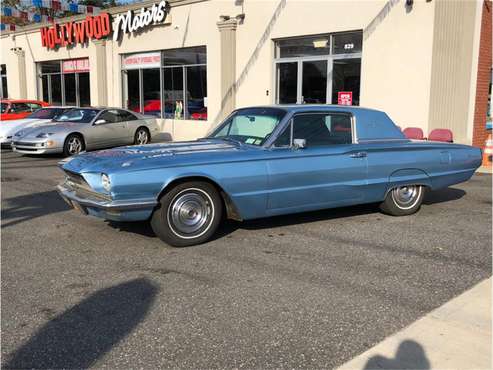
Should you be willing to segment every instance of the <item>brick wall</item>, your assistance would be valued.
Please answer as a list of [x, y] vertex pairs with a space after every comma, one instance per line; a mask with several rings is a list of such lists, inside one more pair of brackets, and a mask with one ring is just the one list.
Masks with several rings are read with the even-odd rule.
[[489, 133], [485, 127], [486, 121], [488, 94], [491, 73], [492, 63], [492, 12], [492, 0], [484, 0], [483, 7], [481, 25], [480, 46], [478, 62], [478, 69], [476, 93], [473, 134], [473, 145], [479, 147], [484, 147], [485, 141]]

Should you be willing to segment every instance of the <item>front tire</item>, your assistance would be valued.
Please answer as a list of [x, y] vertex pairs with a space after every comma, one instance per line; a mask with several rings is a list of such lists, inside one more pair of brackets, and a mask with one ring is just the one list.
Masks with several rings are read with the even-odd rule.
[[203, 243], [209, 240], [216, 231], [222, 218], [223, 205], [220, 195], [214, 186], [206, 182], [196, 181], [182, 183], [177, 185], [167, 192], [161, 199], [158, 207], [151, 216], [151, 226], [156, 235], [162, 240], [168, 244], [177, 247], [189, 246]]
[[396, 216], [403, 216], [416, 213], [420, 208], [424, 197], [425, 191], [424, 186], [418, 185], [405, 185], [403, 186], [395, 187], [388, 192], [384, 201], [380, 204], [380, 208], [384, 213]]
[[66, 157], [73, 156], [78, 154], [85, 149], [85, 144], [83, 139], [80, 135], [74, 134], [70, 134], [66, 139], [64, 143], [63, 150], [63, 155]]

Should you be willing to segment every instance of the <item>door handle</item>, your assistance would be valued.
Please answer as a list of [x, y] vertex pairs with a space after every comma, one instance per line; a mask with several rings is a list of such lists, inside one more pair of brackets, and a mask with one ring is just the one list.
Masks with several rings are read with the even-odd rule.
[[359, 152], [351, 154], [350, 153], [350, 157], [353, 158], [363, 158], [367, 157], [367, 153], [365, 152]]

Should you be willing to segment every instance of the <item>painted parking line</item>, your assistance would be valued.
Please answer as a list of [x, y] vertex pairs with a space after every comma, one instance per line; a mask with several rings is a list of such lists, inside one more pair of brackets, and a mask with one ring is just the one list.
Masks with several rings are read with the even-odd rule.
[[489, 278], [425, 316], [399, 332], [387, 338], [372, 348], [341, 366], [339, 370], [358, 369], [475, 369], [492, 369], [491, 354], [491, 311], [491, 278]]

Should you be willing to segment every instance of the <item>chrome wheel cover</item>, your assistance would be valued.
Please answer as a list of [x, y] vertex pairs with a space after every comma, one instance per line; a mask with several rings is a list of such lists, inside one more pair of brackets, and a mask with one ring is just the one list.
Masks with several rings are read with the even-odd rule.
[[391, 194], [394, 202], [399, 208], [404, 209], [409, 209], [415, 206], [419, 199], [422, 191], [422, 187], [417, 185], [404, 185], [406, 186], [397, 187], [393, 189]]
[[178, 236], [185, 239], [196, 238], [204, 234], [210, 227], [214, 218], [214, 207], [211, 197], [204, 191], [197, 188], [185, 189], [176, 195], [171, 202], [168, 211], [168, 224], [171, 230]]
[[148, 141], [148, 136], [147, 131], [142, 129], [137, 132], [136, 139], [137, 144], [142, 145], [146, 144]]
[[75, 137], [71, 137], [68, 142], [68, 152], [70, 155], [74, 155], [79, 153], [82, 149], [82, 143], [80, 139], [78, 137], [74, 136]]

